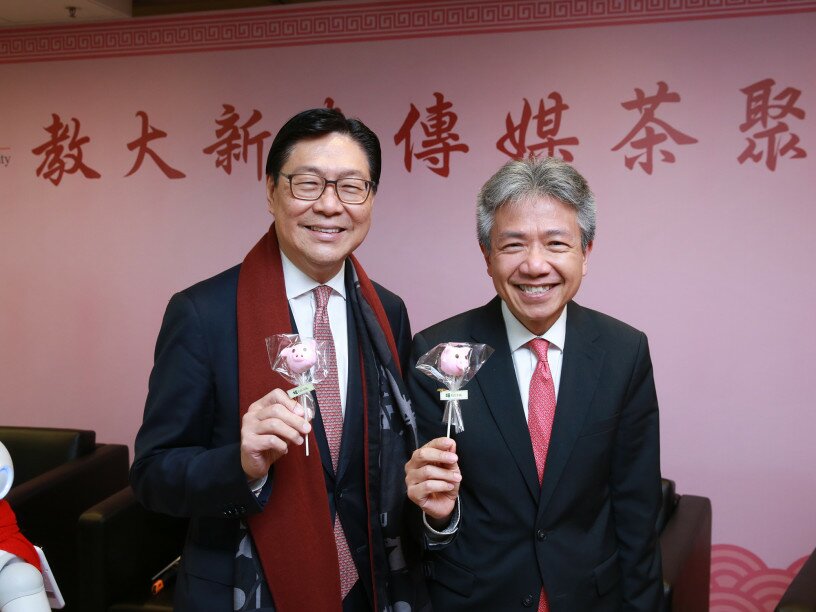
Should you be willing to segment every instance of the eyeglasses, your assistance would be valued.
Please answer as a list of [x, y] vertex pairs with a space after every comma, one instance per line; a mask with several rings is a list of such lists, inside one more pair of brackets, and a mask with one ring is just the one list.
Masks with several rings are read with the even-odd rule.
[[356, 205], [363, 204], [367, 199], [372, 188], [376, 183], [363, 179], [350, 177], [333, 180], [328, 180], [320, 176], [309, 174], [280, 174], [289, 181], [292, 194], [295, 198], [308, 201], [314, 201], [320, 198], [328, 184], [334, 185], [335, 192], [339, 200], [345, 204]]

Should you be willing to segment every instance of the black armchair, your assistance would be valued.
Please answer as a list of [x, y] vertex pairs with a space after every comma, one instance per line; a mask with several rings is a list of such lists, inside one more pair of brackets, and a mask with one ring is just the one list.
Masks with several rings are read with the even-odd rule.
[[84, 512], [79, 520], [80, 571], [85, 578], [80, 593], [81, 609], [85, 612], [172, 612], [173, 582], [154, 595], [151, 591], [151, 578], [180, 555], [186, 532], [188, 520], [151, 512], [143, 508], [135, 499], [132, 489], [128, 486]]
[[33, 543], [43, 548], [55, 578], [66, 602], [65, 610], [81, 610], [77, 601], [81, 576], [78, 572], [77, 531], [78, 518], [86, 508], [107, 497], [128, 483], [128, 449], [126, 445], [114, 444], [96, 444], [94, 431], [48, 428], [4, 427], [0, 429], [0, 439], [8, 449], [14, 463], [15, 473], [14, 485], [6, 498], [16, 515], [20, 530]]
[[775, 609], [775, 612], [816, 612], [816, 549], [808, 559], [794, 578]]
[[709, 498], [690, 495], [678, 495], [675, 490], [675, 482], [663, 478], [662, 485], [663, 500], [658, 523], [663, 569], [664, 594], [662, 612], [682, 612], [686, 611], [705, 612], [709, 610], [712, 510]]

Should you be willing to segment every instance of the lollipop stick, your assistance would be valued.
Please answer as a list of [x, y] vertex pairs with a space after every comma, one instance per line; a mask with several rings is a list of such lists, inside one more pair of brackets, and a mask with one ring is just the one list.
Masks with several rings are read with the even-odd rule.
[[447, 425], [447, 434], [446, 434], [448, 438], [450, 437], [451, 421], [451, 412], [450, 410], [448, 414]]
[[[303, 408], [305, 420], [310, 421], [310, 408], [306, 399], [306, 394], [299, 397], [299, 402]], [[308, 433], [305, 436], [305, 454], [308, 458], [309, 454], [309, 442]], [[300, 384], [304, 384], [306, 381], [305, 376], [301, 376]]]

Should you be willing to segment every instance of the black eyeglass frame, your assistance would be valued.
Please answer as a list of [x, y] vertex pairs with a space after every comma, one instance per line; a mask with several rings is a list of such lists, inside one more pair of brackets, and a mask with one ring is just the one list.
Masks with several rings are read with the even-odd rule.
[[[368, 199], [373, 189], [376, 187], [377, 183], [373, 181], [356, 177], [345, 177], [334, 180], [330, 180], [318, 175], [307, 173], [296, 173], [288, 174], [281, 172], [280, 175], [288, 180], [292, 197], [304, 201], [316, 201], [324, 194], [326, 187], [330, 184], [334, 186], [335, 193], [338, 199], [345, 204], [355, 206], [364, 204]], [[313, 177], [322, 181], [323, 185], [319, 193], [314, 198], [306, 198], [295, 195], [291, 180], [295, 176], [306, 176]], [[344, 200], [338, 188], [338, 183], [347, 180], [351, 180], [362, 181], [366, 186], [366, 191], [365, 196], [360, 202], [348, 202]]]

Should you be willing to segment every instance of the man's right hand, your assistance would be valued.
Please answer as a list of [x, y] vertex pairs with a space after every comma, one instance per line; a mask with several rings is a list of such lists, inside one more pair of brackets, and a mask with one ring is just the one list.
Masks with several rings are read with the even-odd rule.
[[412, 456], [405, 466], [407, 491], [409, 497], [429, 518], [435, 528], [446, 525], [454, 509], [461, 480], [455, 441], [450, 438], [436, 438], [413, 452]]
[[260, 479], [267, 475], [272, 464], [289, 451], [289, 445], [301, 445], [311, 428], [310, 424], [305, 420], [303, 409], [298, 402], [288, 397], [287, 393], [280, 389], [275, 389], [251, 405], [242, 419], [240, 452], [242, 467], [249, 481]]

